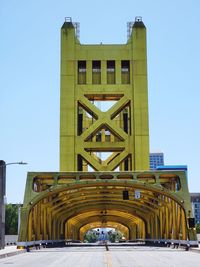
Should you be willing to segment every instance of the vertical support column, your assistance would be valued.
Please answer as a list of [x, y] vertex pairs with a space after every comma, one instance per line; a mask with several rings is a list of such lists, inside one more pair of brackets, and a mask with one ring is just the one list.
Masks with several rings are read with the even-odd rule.
[[145, 238], [147, 239], [151, 238], [151, 221], [150, 217], [147, 221], [146, 219], [145, 226], [145, 230], [146, 234]]
[[65, 225], [66, 226], [65, 229], [65, 233], [67, 237], [67, 239], [72, 239], [72, 236], [71, 229], [68, 221]]
[[154, 220], [154, 216], [151, 215], [150, 220], [150, 225], [151, 233], [151, 237], [149, 238], [154, 239], [155, 237], [155, 228], [154, 230], [155, 225]]
[[55, 216], [55, 214], [52, 218], [52, 239], [55, 240], [57, 239], [57, 220]]
[[145, 239], [146, 237], [146, 233], [145, 224], [143, 220], [142, 225], [142, 230], [143, 228], [142, 233], [142, 237], [140, 238]]
[[45, 239], [44, 236], [44, 227], [45, 229], [44, 222], [44, 206], [42, 202], [41, 201], [40, 208], [41, 212], [40, 210], [41, 214], [40, 219], [41, 230], [40, 231], [40, 240], [44, 240]]
[[33, 211], [31, 210], [29, 215], [28, 224], [28, 238], [29, 242], [31, 240], [33, 240]]
[[73, 239], [75, 240], [79, 240], [79, 233], [78, 228], [74, 226], [73, 235]]
[[92, 83], [92, 62], [93, 61], [90, 60], [86, 61], [87, 70], [86, 73], [86, 83], [89, 85], [93, 84]]
[[172, 201], [170, 198], [169, 209], [169, 227], [170, 235], [170, 239], [173, 239], [173, 210]]
[[159, 235], [162, 240], [164, 238], [163, 233], [163, 214], [162, 207], [159, 211], [159, 216], [160, 224], [160, 228]]
[[32, 214], [33, 218], [32, 216], [33, 220], [32, 224], [33, 222], [32, 230], [33, 228], [32, 239], [35, 240], [36, 240], [36, 228], [37, 222], [36, 224], [36, 219], [37, 215], [36, 217], [36, 211], [35, 207], [33, 208], [32, 209]]
[[61, 222], [59, 218], [57, 218], [56, 223], [56, 238], [57, 240], [61, 239]]
[[135, 224], [133, 225], [132, 225], [129, 232], [129, 236], [130, 240], [133, 240], [138, 238], [137, 235], [137, 225]]
[[181, 208], [178, 204], [177, 206], [177, 235], [178, 239], [181, 239], [180, 234], [181, 236]]
[[76, 170], [75, 142], [75, 138], [77, 131], [76, 127], [77, 127], [75, 119], [77, 111], [75, 104], [75, 83], [77, 75], [77, 65], [75, 61], [75, 43], [76, 39], [74, 25], [70, 22], [65, 22], [62, 27], [61, 32], [61, 85], [60, 108], [60, 171], [72, 171]]
[[30, 241], [32, 240], [33, 231], [33, 227], [32, 223], [33, 219], [33, 212], [31, 211], [29, 215], [28, 224], [28, 236], [27, 240]]
[[186, 220], [185, 213], [183, 209], [181, 209], [181, 219], [182, 233], [182, 240], [186, 240], [187, 238], [187, 233], [186, 228], [187, 228], [186, 224]]
[[[29, 240], [30, 234], [30, 230], [32, 234], [32, 216], [30, 211], [30, 215], [26, 208], [23, 208], [22, 206], [21, 210], [20, 217], [21, 224], [20, 222], [20, 232], [18, 238], [19, 243], [20, 241]], [[31, 227], [29, 231], [28, 223], [31, 223]], [[31, 222], [29, 222], [30, 220], [31, 218]], [[28, 233], [28, 238], [27, 236]]]
[[101, 83], [105, 85], [106, 83], [107, 85], [107, 64], [106, 60], [102, 60], [101, 63]]
[[48, 238], [46, 239], [51, 240], [52, 238], [52, 213], [50, 208], [48, 206], [47, 209], [48, 218], [47, 225], [47, 234]]
[[65, 237], [65, 233], [64, 235], [65, 231], [64, 222], [62, 219], [60, 222], [60, 239], [64, 239]]
[[119, 60], [117, 60], [115, 61], [116, 65], [116, 84], [121, 84], [121, 61]]
[[166, 204], [165, 210], [165, 214], [166, 218], [165, 220], [166, 224], [165, 222], [165, 227], [166, 239], [170, 239], [169, 228], [169, 206], [168, 199], [169, 198], [165, 197], [165, 201], [167, 205]]
[[135, 159], [134, 157], [135, 170], [149, 170], [149, 137], [148, 114], [148, 103], [147, 80], [147, 66], [146, 43], [146, 29], [142, 21], [136, 21], [133, 26], [132, 35], [132, 55], [133, 59], [132, 63], [134, 64], [132, 67], [132, 79], [133, 85], [132, 90], [133, 102], [131, 106], [132, 111], [131, 112], [132, 122], [132, 127], [131, 132], [134, 133], [134, 151]]
[[145, 225], [143, 221], [141, 219], [139, 222], [139, 231], [137, 239], [138, 238], [143, 239], [147, 238], [145, 236]]
[[41, 238], [40, 234], [41, 232], [41, 203], [39, 203], [35, 206], [37, 207], [36, 210], [36, 223], [35, 227], [36, 231], [36, 240], [40, 240]]
[[44, 217], [43, 222], [43, 230], [44, 228], [43, 236], [44, 240], [45, 240], [49, 239], [47, 237], [47, 210], [46, 205], [43, 210], [43, 219]]
[[173, 221], [172, 225], [173, 237], [175, 239], [177, 239], [177, 224], [176, 209], [176, 204], [173, 200], [172, 203], [172, 212], [173, 216], [172, 221]]
[[155, 226], [155, 238], [158, 239], [159, 237], [159, 229], [158, 216], [159, 215], [155, 214], [155, 218], [154, 222]]
[[35, 207], [34, 205], [33, 212], [33, 235], [34, 239], [32, 240], [38, 240], [38, 227], [37, 229], [38, 225], [38, 209], [37, 204]]
[[102, 132], [101, 138], [101, 142], [103, 142], [103, 144], [106, 140], [105, 129], [102, 129], [101, 134]]

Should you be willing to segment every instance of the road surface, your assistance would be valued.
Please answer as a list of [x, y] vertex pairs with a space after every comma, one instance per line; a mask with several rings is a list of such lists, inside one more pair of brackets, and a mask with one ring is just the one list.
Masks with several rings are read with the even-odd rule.
[[60, 267], [58, 266], [74, 267], [143, 267], [200, 267], [200, 253], [190, 252], [179, 249], [166, 248], [144, 247], [137, 246], [131, 247], [123, 247], [119, 246], [117, 247], [109, 247], [109, 251], [106, 251], [105, 247], [76, 247], [54, 248], [49, 248], [38, 250], [32, 250], [31, 252], [18, 255], [3, 259], [0, 259], [0, 266], [27, 267]]

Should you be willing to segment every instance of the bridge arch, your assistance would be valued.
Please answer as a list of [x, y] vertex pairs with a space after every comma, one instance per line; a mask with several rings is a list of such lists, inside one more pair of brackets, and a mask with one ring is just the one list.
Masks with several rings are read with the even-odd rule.
[[[100, 178], [99, 173], [87, 174], [83, 180], [84, 173], [73, 173], [62, 175], [63, 180], [61, 184], [60, 174], [52, 173], [44, 173], [39, 175], [34, 173], [29, 175], [26, 192], [27, 192], [27, 198], [22, 209], [22, 219], [23, 227], [20, 232], [20, 240], [46, 240], [69, 239], [81, 240], [83, 235], [83, 230], [85, 225], [92, 221], [103, 225], [106, 221], [110, 221], [123, 224], [129, 229], [128, 234], [129, 239], [145, 238], [156, 239], [181, 239], [186, 240], [188, 235], [188, 230], [187, 217], [191, 211], [187, 209], [187, 199], [182, 199], [180, 187], [176, 190], [170, 190], [163, 185], [167, 178], [169, 184], [170, 178], [174, 181], [178, 174], [162, 173], [159, 177], [159, 173], [152, 174], [151, 172], [139, 173], [124, 173], [120, 172], [120, 174], [114, 173], [103, 173]], [[43, 190], [35, 190], [34, 184], [35, 180]], [[179, 174], [178, 178], [179, 184], [183, 179], [183, 174]], [[125, 190], [128, 195], [128, 199], [122, 198]], [[139, 198], [135, 194], [136, 190], [139, 192]], [[71, 177], [67, 181], [66, 177]], [[41, 183], [38, 183], [39, 178]]]

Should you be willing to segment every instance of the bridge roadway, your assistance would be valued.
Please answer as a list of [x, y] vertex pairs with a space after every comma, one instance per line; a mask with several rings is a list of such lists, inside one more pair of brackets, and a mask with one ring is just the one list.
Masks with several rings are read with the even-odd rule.
[[16, 267], [55, 267], [61, 266], [72, 267], [143, 267], [196, 267], [200, 266], [200, 253], [195, 253], [191, 251], [187, 251], [180, 249], [175, 249], [163, 247], [130, 246], [126, 247], [119, 246], [117, 247], [109, 247], [109, 251], [106, 251], [105, 247], [95, 246], [97, 247], [74, 247], [52, 248], [48, 248], [37, 250], [31, 250], [30, 252], [2, 259], [0, 259], [0, 266], [8, 266], [8, 265]]

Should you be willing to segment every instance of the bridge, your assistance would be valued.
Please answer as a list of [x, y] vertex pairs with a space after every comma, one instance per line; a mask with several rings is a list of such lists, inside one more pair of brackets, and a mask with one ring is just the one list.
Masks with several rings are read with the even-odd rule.
[[38, 243], [49, 243], [64, 242], [68, 240], [82, 242], [86, 231], [99, 227], [120, 229], [127, 241], [174, 241], [180, 244], [186, 244], [197, 245], [195, 227], [192, 212], [185, 170], [149, 170], [149, 137], [148, 114], [147, 73], [146, 40], [146, 28], [140, 17], [130, 27], [130, 35], [126, 45], [82, 45], [78, 39], [77, 32], [77, 24], [67, 17], [61, 29], [61, 92], [60, 115], [60, 172], [29, 172], [27, 178], [24, 201], [21, 211], [21, 222], [18, 247], [24, 247]]
[[[190, 197], [186, 198], [188, 192], [183, 190], [187, 188], [187, 183], [184, 171], [157, 171], [153, 172], [147, 171], [143, 172], [94, 172], [90, 173], [86, 172], [40, 173], [29, 173], [27, 179], [25, 201], [21, 210], [21, 225], [20, 240], [25, 241], [46, 240], [44, 241], [68, 239], [83, 241], [84, 234], [90, 229], [101, 227], [112, 227], [118, 229], [123, 232], [127, 240], [158, 239], [166, 240], [170, 239], [183, 241], [189, 239], [195, 241], [194, 229], [187, 227], [188, 223], [186, 216], [190, 216]], [[139, 198], [134, 192], [140, 192]]]

